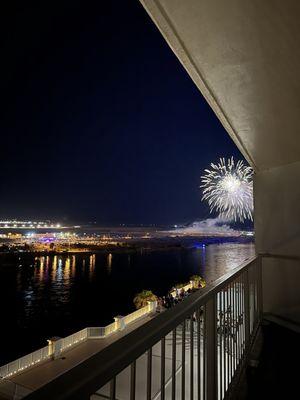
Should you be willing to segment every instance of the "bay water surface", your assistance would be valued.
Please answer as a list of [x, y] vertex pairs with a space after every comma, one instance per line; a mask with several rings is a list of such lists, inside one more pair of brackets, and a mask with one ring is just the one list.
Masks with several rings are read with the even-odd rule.
[[201, 275], [208, 283], [216, 279], [254, 255], [254, 244], [250, 242], [221, 242], [207, 245], [197, 245], [186, 248], [175, 248], [160, 250], [142, 250], [134, 252], [106, 253], [81, 253], [74, 255], [67, 254], [38, 256], [32, 253], [4, 254], [0, 255], [0, 301], [2, 305], [0, 339], [0, 365], [15, 359], [46, 345], [49, 338], [53, 336], [64, 337], [88, 326], [103, 326], [112, 322], [114, 316], [127, 314], [134, 311], [133, 299], [136, 293], [147, 288], [160, 296], [165, 295], [175, 284], [188, 281], [193, 274]]

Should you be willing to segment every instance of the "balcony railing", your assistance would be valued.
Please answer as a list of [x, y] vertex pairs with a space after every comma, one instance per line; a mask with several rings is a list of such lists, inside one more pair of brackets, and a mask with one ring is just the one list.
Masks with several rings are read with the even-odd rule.
[[86, 399], [151, 400], [199, 399], [208, 400], [225, 399], [230, 397], [243, 369], [261, 318], [261, 266], [260, 259], [255, 257], [200, 291], [195, 292], [179, 304], [136, 329], [48, 384], [29, 395], [27, 399]]

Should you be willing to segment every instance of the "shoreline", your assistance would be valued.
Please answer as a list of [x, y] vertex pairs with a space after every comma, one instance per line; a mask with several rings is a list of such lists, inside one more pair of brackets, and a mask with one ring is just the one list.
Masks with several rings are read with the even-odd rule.
[[[28, 254], [42, 256], [78, 255], [83, 254], [89, 255], [94, 254], [116, 254], [148, 252], [178, 250], [185, 250], [198, 249], [212, 244], [235, 243], [250, 243], [254, 242], [254, 238], [245, 236], [234, 237], [206, 236], [185, 236], [187, 237], [175, 238], [161, 238], [138, 240], [132, 240], [126, 242], [122, 242], [112, 245], [91, 245], [83, 243], [76, 245], [72, 248], [72, 244], [68, 250], [68, 248], [60, 250], [52, 249], [34, 249], [34, 247], [25, 249], [22, 247], [29, 246], [25, 244], [21, 246], [16, 245], [15, 249], [10, 248], [5, 250], [0, 249], [0, 256], [7, 255], [24, 255]], [[61, 246], [68, 246], [63, 243]]]

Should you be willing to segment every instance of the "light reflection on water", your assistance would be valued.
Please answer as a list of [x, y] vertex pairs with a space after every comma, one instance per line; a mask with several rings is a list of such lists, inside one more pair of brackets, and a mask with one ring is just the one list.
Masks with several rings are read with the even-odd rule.
[[203, 258], [202, 264], [206, 271], [202, 273], [206, 278], [208, 282], [214, 280], [238, 266], [242, 263], [248, 258], [254, 256], [255, 252], [254, 243], [244, 244], [239, 244], [238, 246], [234, 243], [224, 243], [226, 244], [212, 245], [206, 246], [204, 251], [206, 255]]
[[164, 295], [175, 283], [188, 281], [191, 275], [200, 274], [209, 282], [216, 279], [254, 254], [254, 244], [223, 243], [204, 246], [196, 246], [192, 249], [174, 249], [159, 251], [148, 251], [128, 253], [91, 254], [83, 253], [76, 255], [52, 255], [36, 257], [29, 254], [22, 255], [21, 260], [14, 258], [9, 267], [3, 268], [0, 263], [0, 282], [4, 282], [0, 297], [1, 304], [10, 304], [10, 308], [4, 308], [3, 315], [4, 324], [10, 328], [0, 332], [1, 343], [13, 343], [8, 351], [0, 349], [0, 362], [12, 359], [46, 344], [46, 339], [53, 335], [64, 336], [88, 326], [100, 326], [112, 322], [113, 317], [119, 314], [125, 314], [133, 311], [133, 297], [139, 290], [148, 289], [159, 295]]
[[111, 273], [112, 265], [112, 255], [110, 252], [107, 257], [107, 270], [109, 274]]

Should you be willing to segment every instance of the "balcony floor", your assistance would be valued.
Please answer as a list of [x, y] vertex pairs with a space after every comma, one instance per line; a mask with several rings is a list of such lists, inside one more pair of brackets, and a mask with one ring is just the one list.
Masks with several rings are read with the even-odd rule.
[[288, 329], [282, 327], [274, 323], [264, 323], [262, 327], [263, 339], [263, 344], [258, 367], [248, 367], [247, 376], [247, 386], [245, 395], [238, 398], [240, 399], [278, 399], [299, 398], [299, 371], [300, 349], [300, 334]]

